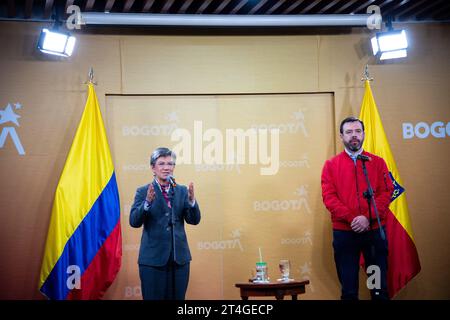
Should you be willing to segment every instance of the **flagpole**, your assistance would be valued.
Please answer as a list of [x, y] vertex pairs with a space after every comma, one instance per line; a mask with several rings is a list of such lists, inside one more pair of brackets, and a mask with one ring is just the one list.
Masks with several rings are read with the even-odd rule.
[[[385, 241], [386, 239], [385, 233], [381, 224], [379, 214], [374, 197], [374, 193], [370, 183], [370, 179], [369, 179], [365, 163], [365, 161], [362, 161], [362, 165], [364, 174], [365, 175], [368, 188], [363, 194], [364, 198], [366, 198], [367, 202], [368, 202], [369, 214], [370, 219], [369, 220], [369, 225], [371, 228], [371, 204], [372, 204], [379, 228], [380, 234], [382, 240]], [[369, 76], [368, 64], [366, 64], [365, 67], [364, 71], [363, 76], [360, 80], [366, 82], [369, 81], [373, 81], [373, 78]]]

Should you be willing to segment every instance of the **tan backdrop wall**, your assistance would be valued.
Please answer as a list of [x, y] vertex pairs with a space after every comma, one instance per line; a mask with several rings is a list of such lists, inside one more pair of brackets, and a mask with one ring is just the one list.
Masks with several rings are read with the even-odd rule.
[[[269, 95], [163, 96], [108, 96], [106, 112], [125, 221], [126, 223], [137, 186], [148, 183], [152, 178], [149, 168], [149, 152], [160, 145], [175, 148], [181, 144], [170, 137], [178, 129], [188, 130], [190, 147], [181, 149], [175, 173], [181, 183], [195, 182], [197, 197], [203, 216], [200, 226], [188, 227], [191, 249], [193, 257], [191, 279], [187, 299], [239, 299], [239, 292], [233, 284], [248, 280], [259, 258], [259, 248], [268, 264], [271, 280], [279, 279], [278, 260], [289, 257], [293, 269], [292, 276], [298, 279], [308, 279], [316, 284], [311, 285], [310, 298], [332, 298], [331, 292], [335, 285], [330, 274], [331, 257], [328, 218], [323, 212], [320, 189], [321, 164], [333, 154], [333, 96], [329, 94], [273, 94]], [[142, 230], [124, 228], [124, 267], [121, 274], [133, 275], [132, 279], [120, 277], [110, 294], [114, 298], [122, 298], [125, 291], [127, 298], [139, 298], [139, 278], [136, 272], [136, 263]], [[227, 130], [262, 129], [275, 126], [279, 131], [279, 142], [272, 142], [273, 135], [264, 136], [256, 132], [254, 136], [257, 147], [253, 151], [249, 146], [249, 138], [245, 140], [243, 163], [237, 163], [237, 154], [229, 165], [224, 161], [229, 155], [226, 146], [231, 140], [226, 135]], [[225, 154], [218, 160], [226, 163], [207, 163], [208, 147], [218, 144]], [[207, 140], [207, 134], [213, 130], [221, 135], [222, 139]], [[254, 151], [258, 162], [250, 165], [250, 155]], [[203, 153], [202, 162], [196, 165], [194, 156]], [[261, 163], [266, 160], [260, 154], [271, 156], [271, 163]], [[269, 167], [273, 170], [270, 175], [264, 173]], [[190, 156], [185, 156], [184, 152], [191, 152]], [[279, 152], [279, 158], [272, 155]]]
[[[169, 142], [169, 136], [146, 134], [134, 136], [125, 134], [130, 128], [174, 123], [181, 128], [192, 128], [194, 120], [203, 120], [205, 128], [246, 128], [255, 124], [303, 123], [296, 133], [280, 133], [280, 170], [276, 176], [259, 176], [258, 166], [218, 167], [179, 165], [176, 172], [181, 183], [195, 182], [204, 219], [199, 226], [187, 228], [193, 255], [191, 282], [188, 292], [188, 299], [234, 299], [239, 297], [233, 283], [247, 280], [258, 257], [258, 247], [262, 248], [272, 278], [277, 277], [276, 264], [281, 257], [292, 259], [294, 277], [312, 280], [304, 299], [336, 299], [340, 294], [332, 258], [330, 217], [321, 203], [319, 174], [324, 160], [341, 149], [336, 130], [340, 120], [350, 114], [358, 115], [363, 92], [360, 77], [365, 64], [369, 62], [371, 75], [375, 78], [372, 87], [391, 146], [406, 188], [415, 238], [422, 264], [422, 272], [398, 295], [398, 299], [450, 299], [449, 224], [447, 193], [450, 127], [441, 138], [432, 137], [403, 139], [402, 123], [449, 123], [449, 87], [450, 63], [446, 54], [450, 48], [449, 27], [442, 25], [407, 25], [411, 52], [406, 60], [377, 65], [367, 54], [368, 30], [357, 29], [334, 35], [268, 36], [128, 36], [79, 33], [77, 50], [71, 59], [48, 59], [35, 52], [35, 44], [41, 25], [2, 22], [0, 30], [0, 39], [4, 45], [0, 53], [0, 109], [4, 111], [9, 102], [18, 116], [19, 125], [2, 123], [0, 129], [14, 128], [25, 154], [21, 156], [9, 134], [0, 150], [1, 212], [0, 267], [1, 299], [42, 299], [36, 288], [55, 188], [86, 99], [85, 79], [89, 67], [93, 65], [98, 83], [96, 89], [105, 119], [118, 177], [122, 208], [122, 228], [124, 236], [124, 255], [123, 266], [117, 280], [106, 295], [112, 299], [135, 299], [140, 297], [136, 260], [140, 231], [128, 226], [129, 207], [136, 187], [147, 182], [151, 176], [146, 167], [150, 151], [159, 144]], [[297, 200], [298, 207], [278, 211], [284, 200]], [[423, 137], [423, 126], [417, 133]]]

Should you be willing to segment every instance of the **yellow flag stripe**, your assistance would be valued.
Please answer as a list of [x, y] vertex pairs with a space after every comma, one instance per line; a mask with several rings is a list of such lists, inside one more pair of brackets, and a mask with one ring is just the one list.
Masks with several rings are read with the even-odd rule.
[[[364, 123], [366, 128], [365, 133], [365, 140], [363, 146], [364, 150], [368, 151], [381, 157], [385, 160], [389, 170], [392, 174], [394, 178], [399, 184], [403, 186], [403, 183], [401, 179], [389, 144], [381, 120], [372, 92], [369, 81], [366, 79], [365, 86], [365, 92], [360, 113], [360, 118]], [[396, 218], [406, 231], [412, 240], [414, 241], [409, 216], [405, 193], [403, 193], [390, 204], [390, 208]]]

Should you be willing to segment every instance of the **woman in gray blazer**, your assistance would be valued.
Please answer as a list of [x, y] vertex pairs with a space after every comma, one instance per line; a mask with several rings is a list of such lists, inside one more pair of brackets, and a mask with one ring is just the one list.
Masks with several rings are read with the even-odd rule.
[[137, 189], [134, 201], [130, 214], [130, 225], [135, 228], [144, 226], [142, 234], [138, 262], [143, 300], [184, 300], [188, 284], [191, 256], [185, 231], [184, 223], [196, 225], [200, 222], [201, 216], [199, 207], [194, 194], [194, 187], [192, 181], [188, 187], [176, 184], [173, 175], [176, 162], [176, 154], [168, 148], [158, 148], [151, 154], [150, 165], [154, 175], [154, 180], [150, 183]]

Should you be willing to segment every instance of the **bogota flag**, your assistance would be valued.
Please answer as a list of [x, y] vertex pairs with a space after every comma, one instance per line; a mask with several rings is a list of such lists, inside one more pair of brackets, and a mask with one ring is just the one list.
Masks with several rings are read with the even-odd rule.
[[105, 129], [93, 84], [89, 83], [87, 101], [56, 190], [40, 276], [39, 289], [48, 299], [100, 299], [116, 277], [121, 265], [122, 250], [121, 245], [120, 208], [118, 189]]
[[390, 148], [372, 93], [368, 79], [365, 82], [365, 92], [360, 113], [360, 119], [365, 123], [365, 140], [363, 146], [364, 150], [379, 156], [385, 160], [392, 180], [394, 185], [394, 190], [389, 208], [393, 214], [388, 213], [386, 219], [388, 250], [388, 286], [389, 294], [391, 298], [397, 294], [413, 277], [419, 273], [421, 268], [417, 250], [414, 241], [405, 194], [405, 190]]

